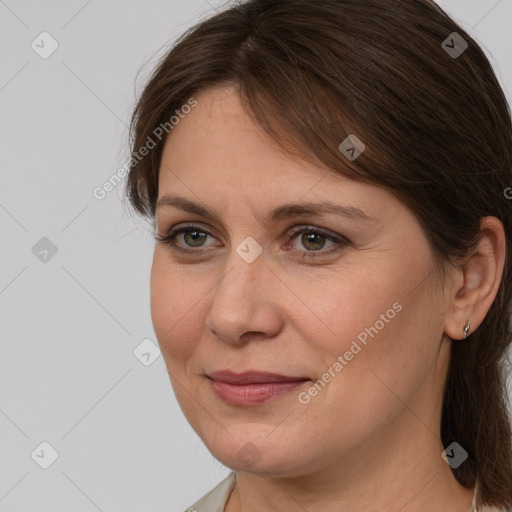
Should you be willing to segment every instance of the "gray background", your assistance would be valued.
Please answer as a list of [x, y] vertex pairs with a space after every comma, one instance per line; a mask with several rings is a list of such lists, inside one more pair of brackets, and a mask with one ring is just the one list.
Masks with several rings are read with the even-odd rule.
[[[93, 190], [104, 183], [127, 161], [127, 124], [136, 95], [156, 60], [183, 30], [218, 9], [222, 2], [199, 0], [136, 1], [92, 0], [45, 1], [0, 0], [0, 173], [0, 342], [0, 512], [37, 511], [182, 511], [229, 473], [226, 467], [215, 461], [185, 420], [175, 400], [162, 357], [158, 357], [149, 308], [149, 278], [153, 244], [149, 226], [123, 206], [121, 184], [100, 201], [93, 196]], [[511, 30], [512, 0], [461, 0], [440, 2], [485, 49], [509, 98], [512, 90]], [[50, 48], [50, 40], [38, 36], [46, 30], [60, 46], [45, 60], [30, 46], [34, 39], [45, 52]], [[40, 467], [51, 462], [51, 449], [41, 443], [48, 442], [59, 455], [47, 469]]]

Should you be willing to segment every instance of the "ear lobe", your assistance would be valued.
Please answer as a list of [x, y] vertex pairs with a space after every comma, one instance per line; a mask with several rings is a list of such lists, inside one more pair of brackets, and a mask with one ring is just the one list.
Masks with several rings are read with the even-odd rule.
[[[506, 246], [504, 229], [500, 220], [495, 217], [484, 217], [480, 223], [481, 239], [474, 251], [465, 260], [457, 272], [458, 276], [462, 278], [456, 287], [448, 310], [445, 325], [445, 334], [456, 341], [464, 339], [464, 332], [470, 336], [482, 322], [494, 301], [500, 285], [503, 273]], [[469, 320], [470, 327], [466, 328]]]

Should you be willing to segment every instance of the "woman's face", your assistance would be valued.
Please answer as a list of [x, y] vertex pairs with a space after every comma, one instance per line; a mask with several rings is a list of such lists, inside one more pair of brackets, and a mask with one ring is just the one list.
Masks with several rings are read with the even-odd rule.
[[[449, 296], [433, 280], [433, 261], [424, 232], [413, 214], [390, 193], [378, 187], [351, 180], [285, 154], [243, 111], [233, 88], [216, 88], [195, 96], [199, 104], [172, 129], [165, 146], [159, 177], [159, 204], [156, 216], [158, 234], [164, 238], [172, 228], [188, 227], [173, 238], [174, 246], [161, 242], [156, 243], [151, 278], [151, 307], [153, 324], [178, 402], [192, 427], [217, 459], [232, 469], [286, 475], [300, 475], [345, 461], [352, 467], [387, 451], [416, 430], [436, 432], [450, 345], [443, 333]], [[270, 378], [256, 377], [257, 385], [222, 384], [209, 377], [221, 370], [270, 372], [294, 378], [300, 382], [269, 385]], [[209, 211], [188, 211], [176, 205], [177, 198]], [[327, 202], [341, 208], [307, 213], [300, 209], [314, 209]]]

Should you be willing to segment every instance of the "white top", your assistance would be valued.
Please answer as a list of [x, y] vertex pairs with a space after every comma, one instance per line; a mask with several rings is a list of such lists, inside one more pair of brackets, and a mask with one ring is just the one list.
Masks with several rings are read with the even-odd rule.
[[[185, 511], [186, 512], [224, 512], [225, 507], [236, 482], [236, 472], [230, 472], [230, 474], [215, 487]], [[496, 507], [483, 507], [477, 510], [475, 505], [476, 501], [476, 496], [478, 484], [475, 487], [472, 505], [468, 511], [469, 512], [504, 512]]]
[[229, 496], [235, 485], [236, 481], [236, 472], [230, 472], [230, 474], [215, 487], [185, 511], [186, 512], [223, 512], [228, 500]]

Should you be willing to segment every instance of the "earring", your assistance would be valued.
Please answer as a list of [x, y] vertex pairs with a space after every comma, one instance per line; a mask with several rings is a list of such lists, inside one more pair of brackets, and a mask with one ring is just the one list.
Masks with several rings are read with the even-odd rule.
[[466, 339], [470, 329], [470, 321], [468, 320], [466, 325], [463, 330], [463, 334], [465, 340]]

